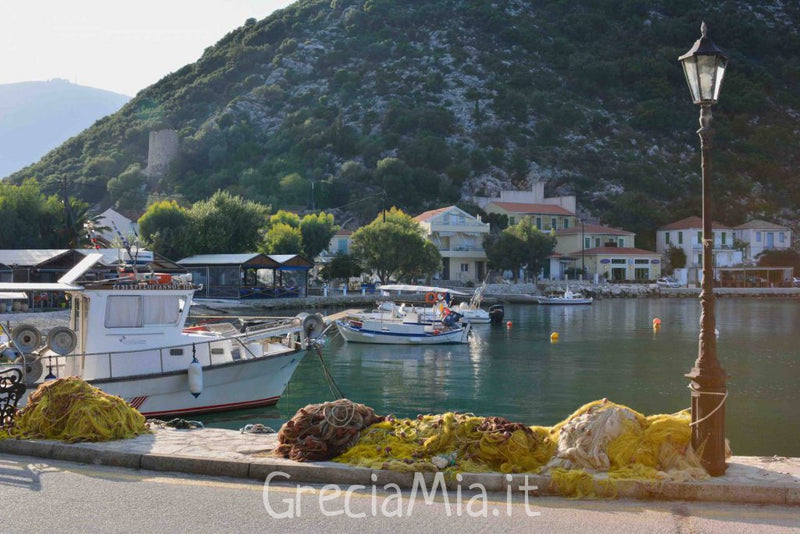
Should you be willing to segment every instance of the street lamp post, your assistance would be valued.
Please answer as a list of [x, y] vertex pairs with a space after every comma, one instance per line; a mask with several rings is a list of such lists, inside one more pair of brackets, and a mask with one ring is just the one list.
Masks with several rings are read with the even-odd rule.
[[712, 119], [711, 106], [716, 103], [727, 63], [727, 58], [707, 36], [706, 23], [701, 24], [701, 36], [690, 50], [680, 58], [694, 103], [700, 105], [700, 128], [697, 132], [700, 138], [701, 152], [702, 192], [703, 251], [700, 330], [699, 339], [699, 354], [694, 366], [685, 376], [690, 379], [692, 419], [692, 446], [700, 455], [703, 467], [713, 476], [723, 475], [726, 469], [725, 458], [724, 403], [727, 397], [726, 375], [717, 358], [715, 326], [715, 302], [713, 292], [713, 243], [710, 182], [711, 166], [710, 152], [712, 131], [711, 127]]
[[580, 219], [581, 225], [581, 252], [582, 266], [581, 277], [585, 276], [586, 273], [585, 268], [585, 247], [584, 226], [585, 222], [583, 218]]

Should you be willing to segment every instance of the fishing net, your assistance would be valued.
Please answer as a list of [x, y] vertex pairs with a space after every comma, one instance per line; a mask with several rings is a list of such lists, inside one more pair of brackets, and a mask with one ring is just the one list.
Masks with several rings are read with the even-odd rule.
[[671, 415], [646, 416], [627, 407], [603, 399], [585, 405], [563, 421], [551, 427], [527, 426], [497, 417], [480, 417], [470, 414], [448, 413], [437, 415], [420, 415], [415, 420], [390, 417], [361, 431], [358, 441], [333, 461], [365, 467], [403, 471], [487, 472], [518, 473], [529, 472], [549, 475], [558, 493], [577, 497], [594, 496], [596, 487], [613, 488], [616, 480], [675, 481], [696, 480], [707, 476], [691, 446], [690, 414], [686, 411]]
[[423, 415], [414, 420], [389, 417], [384, 421], [363, 431], [357, 444], [338, 457], [335, 461], [367, 467], [404, 471], [431, 471], [450, 468], [460, 471], [479, 472], [498, 471], [506, 473], [534, 471], [547, 462], [555, 446], [550, 443], [547, 429], [540, 427], [529, 427], [497, 417], [484, 417], [450, 412], [439, 415]]
[[340, 399], [336, 401], [310, 405], [300, 409], [291, 420], [287, 421], [279, 430], [278, 437], [279, 446], [275, 450], [276, 454], [297, 461], [315, 461], [331, 459], [352, 446], [358, 439], [361, 431], [373, 424], [382, 421], [383, 417], [376, 415], [372, 409], [362, 404], [358, 404], [346, 399]]
[[38, 387], [29, 397], [27, 405], [20, 411], [8, 433], [10, 437], [25, 439], [53, 439], [68, 442], [93, 441], [103, 441], [128, 438], [147, 432], [144, 417], [121, 398], [108, 394], [76, 377], [68, 377], [46, 382]]

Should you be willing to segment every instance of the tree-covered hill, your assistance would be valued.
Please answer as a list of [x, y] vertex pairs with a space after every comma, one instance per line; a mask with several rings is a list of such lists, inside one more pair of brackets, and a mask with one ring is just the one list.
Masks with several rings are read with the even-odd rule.
[[[147, 88], [121, 110], [94, 125], [11, 179], [36, 178], [52, 193], [66, 176], [72, 193], [90, 202], [119, 202], [140, 210], [154, 194], [196, 202], [220, 189], [281, 208], [340, 209], [366, 222], [386, 203], [413, 213], [514, 187], [524, 188], [531, 177], [546, 179], [549, 194], [577, 194], [579, 205], [605, 221], [638, 232], [646, 241], [660, 224], [699, 212], [700, 172], [697, 127], [698, 108], [691, 103], [678, 59], [698, 38], [701, 19], [707, 21], [710, 36], [731, 58], [715, 117], [714, 160], [715, 218], [734, 225], [754, 216], [796, 223], [800, 206], [800, 182], [794, 173], [800, 161], [800, 4], [775, 0], [755, 3], [741, 0], [701, 3], [688, 0], [302, 0], [260, 21], [250, 20], [205, 51], [203, 57]], [[179, 131], [181, 151], [164, 180], [149, 180], [138, 171], [146, 165], [148, 133], [165, 127]]]

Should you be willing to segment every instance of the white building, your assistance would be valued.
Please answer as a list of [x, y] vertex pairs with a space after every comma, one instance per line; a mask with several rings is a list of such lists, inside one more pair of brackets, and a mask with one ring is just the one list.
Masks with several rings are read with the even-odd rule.
[[735, 238], [747, 244], [744, 253], [744, 259], [754, 259], [765, 250], [779, 250], [791, 248], [791, 231], [789, 228], [761, 220], [753, 220], [733, 228]]
[[481, 221], [479, 217], [475, 217], [455, 206], [451, 206], [421, 213], [415, 219], [424, 230], [424, 236], [435, 245], [441, 254], [443, 263], [441, 279], [478, 283], [482, 282], [487, 273], [487, 260], [483, 245], [483, 238], [490, 233], [490, 225]]
[[[669, 224], [657, 230], [656, 235], [656, 249], [658, 253], [665, 257], [668, 249], [672, 246], [682, 249], [686, 255], [687, 283], [694, 283], [701, 280], [703, 247], [702, 240], [703, 229], [702, 218], [693, 216]], [[742, 264], [742, 252], [733, 248], [735, 234], [733, 229], [716, 222], [712, 222], [713, 250], [713, 267], [729, 267]]]

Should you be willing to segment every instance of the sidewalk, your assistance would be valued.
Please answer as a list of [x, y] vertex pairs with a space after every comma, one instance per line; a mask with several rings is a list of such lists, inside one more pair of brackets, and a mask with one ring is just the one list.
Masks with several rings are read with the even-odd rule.
[[[393, 482], [404, 488], [412, 488], [414, 474], [354, 467], [332, 462], [300, 463], [272, 456], [277, 440], [277, 434], [243, 434], [235, 430], [217, 429], [178, 430], [166, 428], [133, 439], [107, 442], [67, 444], [50, 440], [0, 440], [0, 452], [5, 453], [138, 469], [265, 480], [270, 472], [280, 471], [288, 475], [291, 482], [349, 485], [356, 484], [381, 486]], [[800, 505], [800, 458], [734, 456], [729, 461], [725, 476], [684, 483], [617, 481], [616, 497], [641, 499], [687, 500]], [[498, 473], [463, 473], [462, 485], [466, 487], [475, 482], [482, 484], [487, 491], [505, 491], [509, 484], [516, 488], [523, 484], [525, 475], [505, 475]], [[557, 495], [548, 476], [527, 475], [529, 484], [538, 486], [540, 495]], [[594, 484], [598, 496], [611, 497], [616, 495], [601, 484]], [[428, 488], [433, 481], [433, 473], [424, 473]]]

